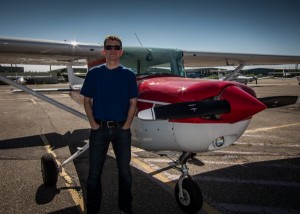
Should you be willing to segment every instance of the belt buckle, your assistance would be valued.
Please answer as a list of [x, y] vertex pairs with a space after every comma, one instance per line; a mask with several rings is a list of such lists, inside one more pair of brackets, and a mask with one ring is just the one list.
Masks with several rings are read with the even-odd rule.
[[108, 128], [113, 128], [114, 126], [114, 121], [107, 121], [106, 123]]

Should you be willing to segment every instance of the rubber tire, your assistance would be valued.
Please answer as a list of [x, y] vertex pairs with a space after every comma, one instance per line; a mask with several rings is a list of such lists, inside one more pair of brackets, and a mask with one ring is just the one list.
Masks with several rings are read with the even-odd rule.
[[[181, 209], [183, 211], [190, 214], [198, 212], [202, 207], [203, 203], [203, 198], [202, 193], [199, 187], [192, 179], [186, 178], [185, 178], [182, 183], [182, 187], [184, 196], [187, 201], [185, 201], [185, 203], [182, 202], [179, 197], [179, 188], [178, 181], [175, 187], [175, 195], [176, 201], [178, 205]], [[189, 197], [189, 201], [188, 199]]]
[[50, 187], [56, 186], [56, 185], [58, 178], [58, 169], [56, 161], [54, 156], [53, 155], [53, 154], [48, 153], [44, 155], [43, 155], [41, 159], [41, 169], [43, 180], [44, 185]]

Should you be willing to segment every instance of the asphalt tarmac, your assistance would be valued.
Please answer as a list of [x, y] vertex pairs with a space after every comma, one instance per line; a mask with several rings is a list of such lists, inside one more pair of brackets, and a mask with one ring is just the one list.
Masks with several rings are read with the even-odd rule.
[[[56, 188], [45, 187], [42, 180], [40, 162], [42, 155], [51, 151], [57, 156], [58, 161], [62, 162], [75, 152], [87, 142], [89, 133], [89, 123], [30, 95], [22, 93], [15, 94], [10, 91], [11, 86], [0, 85], [0, 92], [0, 213], [83, 213], [86, 190], [86, 184], [88, 165], [88, 154], [85, 152], [71, 163], [65, 166], [65, 172], [59, 176]], [[223, 150], [198, 155], [189, 165], [189, 171], [201, 188], [205, 201], [204, 207], [200, 213], [300, 213], [300, 135], [299, 131], [300, 123], [300, 104], [279, 108], [266, 110], [254, 116], [247, 130], [235, 144]], [[135, 214], [172, 213], [182, 213], [176, 203], [173, 190], [176, 180], [180, 175], [179, 171], [169, 167], [170, 159], [153, 154], [134, 147], [132, 153], [133, 192], [134, 198], [133, 208]], [[117, 202], [117, 172], [113, 153], [109, 151], [103, 175], [103, 199], [100, 213], [119, 213]], [[276, 79], [258, 80], [258, 85], [250, 84], [257, 93], [259, 97], [285, 95], [295, 95], [300, 96], [300, 87], [296, 79]], [[48, 96], [84, 113], [83, 108], [73, 101], [67, 93], [49, 93]], [[30, 85], [31, 88], [66, 87], [66, 85]]]

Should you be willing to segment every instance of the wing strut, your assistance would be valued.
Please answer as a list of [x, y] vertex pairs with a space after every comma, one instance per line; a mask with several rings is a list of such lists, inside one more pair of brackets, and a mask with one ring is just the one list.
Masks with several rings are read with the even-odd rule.
[[241, 70], [243, 69], [244, 65], [245, 64], [240, 64], [237, 68], [224, 78], [223, 81], [230, 81], [234, 76], [236, 74]]
[[[30, 94], [51, 104], [68, 112], [85, 120], [89, 120], [88, 119], [86, 115], [67, 106], [52, 99], [33, 90], [29, 88], [19, 84], [3, 76], [0, 76], [0, 80], [19, 89], [24, 91]], [[69, 159], [65, 160], [58, 168], [59, 171], [61, 171], [63, 166], [73, 160], [89, 148], [89, 144], [88, 143], [82, 148], [78, 148], [78, 151], [72, 155]]]
[[29, 88], [19, 84], [3, 76], [0, 76], [0, 80], [19, 89], [24, 91], [32, 95], [49, 103], [70, 113], [83, 119], [88, 120], [86, 115], [67, 106], [48, 97], [33, 90]]

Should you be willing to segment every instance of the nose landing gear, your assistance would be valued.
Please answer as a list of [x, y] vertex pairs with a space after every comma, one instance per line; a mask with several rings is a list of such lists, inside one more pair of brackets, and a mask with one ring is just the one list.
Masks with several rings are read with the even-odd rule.
[[202, 207], [203, 203], [203, 198], [202, 193], [198, 185], [196, 184], [188, 173], [188, 169], [186, 163], [188, 160], [196, 155], [197, 154], [193, 153], [184, 152], [180, 157], [175, 163], [177, 165], [181, 165], [181, 170], [182, 174], [179, 179], [175, 187], [175, 195], [176, 201], [178, 205], [184, 212], [189, 213], [195, 213], [199, 211]]

